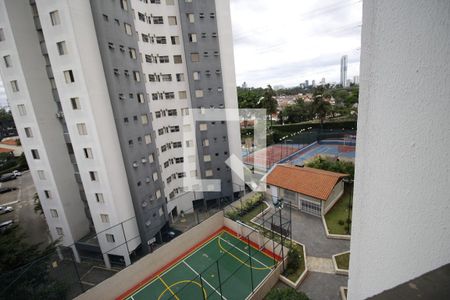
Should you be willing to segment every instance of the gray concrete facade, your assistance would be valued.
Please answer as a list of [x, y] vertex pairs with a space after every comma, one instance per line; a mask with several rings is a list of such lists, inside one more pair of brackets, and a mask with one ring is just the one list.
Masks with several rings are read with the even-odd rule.
[[[221, 74], [221, 62], [219, 49], [218, 30], [217, 26], [215, 1], [207, 0], [200, 0], [189, 2], [178, 0], [179, 5], [187, 69], [191, 100], [191, 107], [195, 109], [203, 108], [208, 109], [221, 109], [225, 107], [224, 95], [222, 91], [223, 81]], [[229, 149], [227, 127], [225, 120], [207, 121], [208, 131], [200, 131], [199, 122], [195, 124], [197, 140], [197, 147], [201, 179], [219, 179], [221, 183], [221, 192], [204, 192], [204, 200], [210, 200], [231, 197], [233, 191], [231, 170], [225, 163], [229, 156]], [[197, 36], [197, 43], [191, 43], [188, 36], [194, 32]], [[191, 58], [192, 53], [198, 53], [199, 61], [193, 62]], [[200, 98], [196, 98], [196, 90], [203, 90], [204, 96]], [[203, 155], [211, 155], [211, 162], [203, 162]], [[205, 170], [213, 170], [213, 177], [205, 177]], [[193, 23], [189, 21], [188, 14], [193, 14], [195, 19]], [[193, 72], [199, 72], [199, 80], [194, 80]], [[209, 146], [203, 146], [202, 142], [205, 138], [209, 140]]]
[[[132, 10], [130, 6], [126, 10], [122, 8], [120, 1], [108, 1], [90, 0], [93, 16], [106, 79], [120, 143], [137, 222], [142, 242], [143, 248], [148, 250], [147, 242], [155, 236], [168, 221], [166, 204], [157, 151], [154, 141], [155, 137], [149, 108], [144, 76], [140, 60]], [[125, 23], [131, 25], [132, 35], [127, 35], [124, 29]], [[152, 143], [146, 144], [144, 136], [150, 134], [152, 138]], [[150, 154], [154, 154], [154, 161], [143, 163], [143, 159], [148, 159]], [[144, 115], [148, 116], [148, 123], [143, 125], [140, 118]], [[135, 71], [139, 72], [140, 82], [133, 79]], [[130, 49], [135, 49], [135, 58], [131, 58]], [[160, 190], [161, 196], [156, 200], [156, 190]], [[159, 178], [154, 182], [153, 175], [156, 171]], [[145, 100], [140, 103], [139, 95], [143, 96]]]

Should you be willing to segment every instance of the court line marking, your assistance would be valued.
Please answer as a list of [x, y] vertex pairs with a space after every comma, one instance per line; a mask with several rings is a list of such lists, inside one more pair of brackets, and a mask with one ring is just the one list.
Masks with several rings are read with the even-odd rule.
[[[201, 279], [202, 280], [208, 285], [223, 299], [227, 300], [228, 299], [224, 296], [218, 291], [202, 276]], [[194, 269], [185, 261], [182, 262], [200, 278], [200, 274]]]
[[186, 259], [193, 255], [197, 252], [199, 251], [207, 245], [214, 241], [218, 236], [218, 235], [212, 237], [208, 240], [201, 246], [193, 252], [189, 254], [189, 255], [182, 259], [172, 266], [163, 272], [154, 277], [148, 282], [143, 286], [132, 294], [132, 295], [136, 295], [142, 291], [145, 288], [152, 284], [158, 276], [163, 276], [173, 269], [179, 265]]
[[[208, 298], [206, 292], [206, 290], [202, 287], [200, 283], [199, 283], [194, 280], [182, 280], [174, 283], [169, 286], [169, 289], [174, 286], [177, 285], [185, 283], [188, 283], [197, 285], [202, 291], [205, 300]], [[159, 300], [160, 300], [162, 296], [166, 293], [168, 289], [166, 288], [160, 295], [158, 299]]]
[[[163, 283], [167, 290], [169, 290], [171, 293], [175, 298], [175, 299], [180, 300], [177, 296], [170, 288], [164, 280], [159, 276], [158, 275], [159, 280]], [[161, 292], [160, 298], [161, 296], [161, 295], [165, 293], [165, 290], [162, 294]]]
[[252, 259], [264, 266], [264, 268], [262, 267], [257, 267], [251, 266], [234, 255], [227, 250], [221, 245], [220, 241], [223, 240], [230, 245], [236, 249], [243, 253], [247, 256], [250, 257], [246, 252], [240, 249], [228, 241], [219, 236], [218, 243], [220, 248], [225, 252], [230, 255], [243, 264], [250, 268], [252, 268], [256, 270], [264, 270], [269, 269], [269, 270], [274, 266], [270, 267], [268, 266], [258, 260], [258, 259], [254, 258]]

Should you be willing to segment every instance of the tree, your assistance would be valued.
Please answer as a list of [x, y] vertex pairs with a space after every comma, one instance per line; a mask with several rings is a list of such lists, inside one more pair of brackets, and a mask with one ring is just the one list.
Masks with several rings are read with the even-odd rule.
[[323, 128], [323, 124], [326, 117], [331, 107], [330, 103], [328, 101], [324, 100], [323, 94], [324, 92], [324, 88], [320, 86], [315, 89], [313, 94], [314, 100], [313, 99], [312, 109], [316, 117], [320, 119], [321, 128]]
[[288, 106], [283, 110], [282, 114], [283, 118], [286, 122], [287, 123], [298, 123], [310, 120], [312, 119], [311, 109], [311, 105], [304, 102], [302, 99], [298, 99], [296, 103], [296, 104]]
[[275, 93], [271, 86], [269, 84], [266, 89], [264, 91], [262, 99], [261, 98], [262, 103], [262, 107], [266, 109], [266, 114], [270, 116], [270, 124], [272, 127], [272, 114], [276, 113], [277, 111], [278, 103], [276, 99], [275, 98]]
[[288, 275], [292, 274], [296, 272], [300, 265], [300, 250], [294, 244], [289, 250], [287, 257], [286, 275]]
[[40, 201], [38, 193], [36, 193], [33, 195], [34, 205], [34, 212], [39, 215], [44, 215], [43, 209]]
[[354, 163], [352, 162], [335, 160], [331, 159], [323, 158], [319, 156], [319, 157], [307, 163], [306, 166], [308, 167], [325, 170], [339, 173], [348, 174], [349, 174], [351, 179], [355, 178], [354, 177]]
[[289, 287], [290, 288], [275, 288], [270, 291], [265, 298], [265, 300], [309, 300], [309, 297], [305, 294], [303, 292], [299, 292], [294, 289]]

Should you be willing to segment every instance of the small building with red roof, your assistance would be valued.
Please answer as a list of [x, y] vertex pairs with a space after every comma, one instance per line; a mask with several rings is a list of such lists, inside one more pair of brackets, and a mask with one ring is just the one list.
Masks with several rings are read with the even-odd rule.
[[344, 191], [344, 184], [343, 179], [349, 175], [311, 168], [291, 165], [280, 164], [275, 166], [270, 173], [266, 176], [265, 180], [272, 197], [275, 203], [280, 199], [290, 201], [293, 205], [298, 207], [302, 211], [317, 216], [325, 215], [342, 195]]

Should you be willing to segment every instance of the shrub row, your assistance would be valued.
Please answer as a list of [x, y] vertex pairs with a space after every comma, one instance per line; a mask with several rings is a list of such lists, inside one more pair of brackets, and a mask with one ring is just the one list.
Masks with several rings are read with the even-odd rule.
[[242, 217], [260, 205], [263, 201], [264, 197], [262, 193], [257, 193], [254, 195], [244, 203], [242, 205], [239, 209], [236, 209], [232, 211], [227, 212], [226, 215], [229, 218], [235, 221]]

